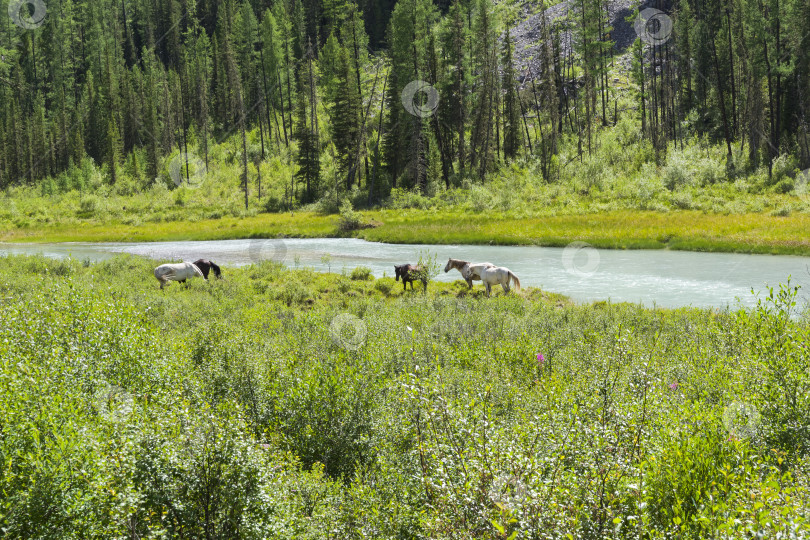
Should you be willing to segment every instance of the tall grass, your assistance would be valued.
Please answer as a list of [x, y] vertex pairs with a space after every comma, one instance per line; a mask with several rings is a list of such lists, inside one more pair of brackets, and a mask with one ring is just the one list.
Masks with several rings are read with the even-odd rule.
[[[683, 538], [807, 536], [810, 361], [808, 320], [791, 316], [796, 296], [789, 288], [773, 291], [752, 311], [650, 310], [628, 304], [577, 306], [534, 290], [487, 299], [465, 293], [466, 284], [432, 284], [428, 292], [403, 293], [390, 278], [371, 280], [264, 265], [225, 270], [225, 279], [159, 290], [148, 260], [124, 256], [95, 264], [30, 257], [0, 259], [0, 384], [1, 526], [9, 537], [448, 538]], [[361, 341], [346, 342], [344, 321]]]

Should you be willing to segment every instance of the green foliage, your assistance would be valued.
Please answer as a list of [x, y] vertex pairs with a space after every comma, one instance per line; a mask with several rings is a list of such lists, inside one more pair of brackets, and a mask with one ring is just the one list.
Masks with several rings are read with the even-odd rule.
[[373, 278], [371, 271], [368, 267], [360, 266], [353, 269], [350, 276], [352, 280], [358, 281], [366, 281]]
[[428, 283], [434, 279], [438, 275], [442, 268], [441, 264], [438, 260], [438, 255], [428, 250], [420, 250], [418, 254], [418, 260], [416, 264], [418, 269], [414, 274], [416, 279], [423, 280]]
[[351, 202], [347, 199], [340, 205], [340, 214], [338, 224], [338, 230], [342, 232], [349, 232], [362, 229], [366, 227], [366, 224], [363, 219], [362, 214], [354, 210]]
[[810, 481], [808, 474], [808, 318], [790, 285], [771, 290], [752, 311], [652, 310], [626, 304], [574, 305], [536, 290], [486, 299], [454, 284], [434, 283], [427, 295], [402, 294], [390, 277], [369, 281], [266, 264], [226, 270], [227, 279], [160, 291], [151, 273], [154, 261], [122, 255], [97, 264], [32, 257], [3, 258], [0, 271], [0, 422], [3, 426], [0, 521], [7, 535], [26, 538], [107, 537], [352, 538], [535, 538], [540, 530], [552, 538], [683, 538], [807, 536]]

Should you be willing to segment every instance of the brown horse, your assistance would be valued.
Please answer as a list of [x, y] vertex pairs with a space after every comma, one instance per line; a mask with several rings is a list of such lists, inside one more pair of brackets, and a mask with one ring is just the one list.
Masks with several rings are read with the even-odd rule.
[[407, 285], [410, 281], [412, 291], [413, 289], [413, 282], [416, 280], [420, 280], [423, 284], [425, 292], [427, 288], [427, 279], [421, 271], [421, 267], [411, 264], [403, 264], [403, 265], [394, 266], [396, 275], [396, 281], [399, 281], [401, 276], [403, 283], [403, 290], [407, 290]]

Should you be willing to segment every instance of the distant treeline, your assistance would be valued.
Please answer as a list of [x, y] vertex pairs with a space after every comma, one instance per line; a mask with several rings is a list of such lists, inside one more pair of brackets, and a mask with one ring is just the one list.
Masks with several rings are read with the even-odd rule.
[[[487, 0], [399, 0], [250, 0], [13, 0], [3, 1], [0, 19], [0, 187], [38, 183], [89, 157], [106, 167], [112, 184], [124, 165], [147, 182], [158, 176], [164, 156], [193, 147], [206, 164], [213, 144], [241, 134], [238, 156], [246, 192], [248, 164], [273, 155], [292, 155], [296, 173], [289, 190], [299, 203], [315, 201], [328, 190], [366, 189], [370, 200], [392, 187], [423, 189], [430, 180], [450, 187], [464, 177], [480, 178], [518, 156], [538, 161], [544, 179], [555, 181], [561, 146], [574, 143], [580, 156], [592, 151], [599, 130], [610, 128], [621, 114], [637, 114], [639, 128], [661, 163], [668, 147], [699, 134], [727, 147], [728, 155], [744, 156], [746, 168], [768, 165], [785, 153], [803, 168], [810, 164], [810, 0], [676, 0], [656, 17], [642, 11], [638, 38], [631, 49], [634, 105], [623, 113], [618, 105], [623, 85], [614, 78], [617, 57], [607, 0], [571, 0], [565, 17], [539, 17], [537, 56], [518, 72], [509, 12]], [[259, 146], [248, 144], [245, 131], [258, 130]], [[334, 173], [326, 177], [323, 164], [326, 156]]]

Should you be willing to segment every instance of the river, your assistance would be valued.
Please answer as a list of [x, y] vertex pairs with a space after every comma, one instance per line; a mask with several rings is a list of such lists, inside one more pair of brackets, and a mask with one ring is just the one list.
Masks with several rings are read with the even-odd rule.
[[[308, 267], [320, 271], [342, 272], [361, 265], [369, 267], [375, 276], [393, 275], [393, 265], [417, 261], [420, 252], [434, 253], [443, 267], [448, 257], [480, 262], [486, 261], [510, 268], [520, 279], [523, 286], [532, 286], [563, 294], [581, 302], [605, 300], [671, 307], [689, 306], [722, 308], [756, 304], [750, 289], [763, 291], [766, 284], [776, 286], [791, 277], [791, 283], [803, 285], [802, 299], [810, 298], [810, 257], [734, 254], [657, 250], [598, 250], [579, 243], [563, 248], [498, 246], [406, 245], [374, 243], [356, 239], [277, 239], [271, 240], [187, 241], [135, 243], [100, 243], [0, 244], [0, 254], [42, 254], [49, 257], [100, 260], [122, 253], [141, 255], [160, 261], [210, 259], [224, 266], [240, 266], [268, 259], [279, 261], [291, 267]], [[461, 278], [457, 271], [437, 275], [437, 281], [450, 281]]]

